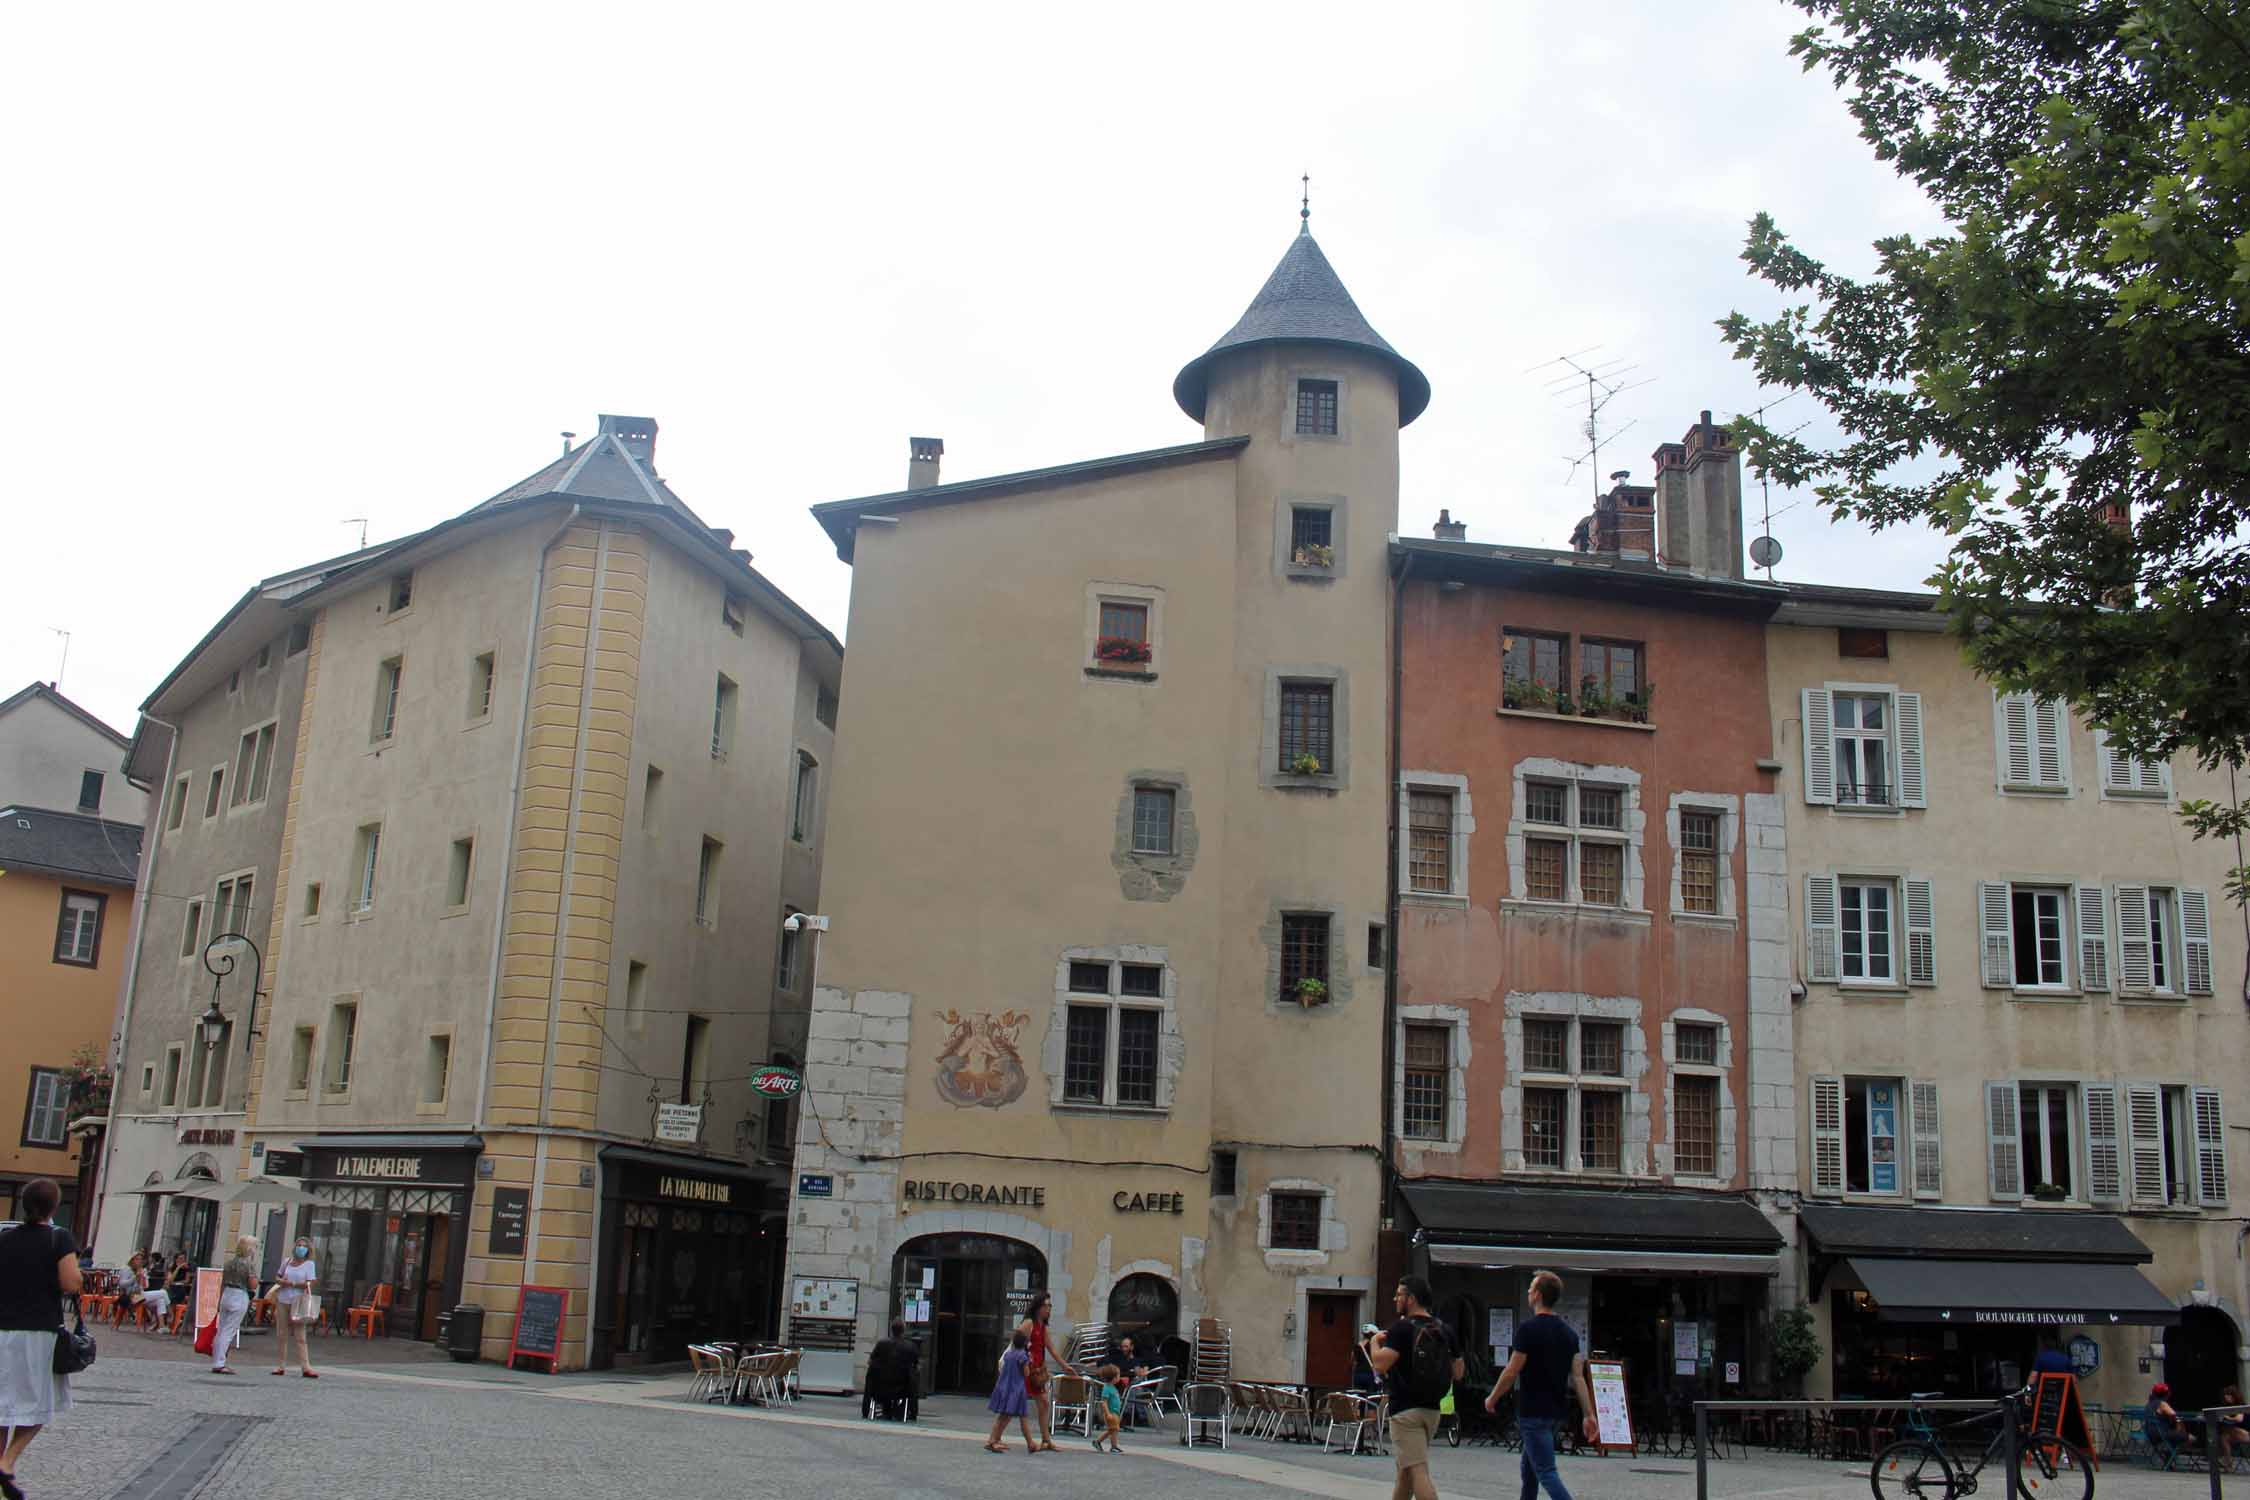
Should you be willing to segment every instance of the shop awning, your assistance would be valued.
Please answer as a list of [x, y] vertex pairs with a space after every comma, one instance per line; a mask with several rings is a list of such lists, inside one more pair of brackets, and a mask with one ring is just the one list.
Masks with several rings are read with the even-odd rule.
[[1928, 1260], [1849, 1256], [1840, 1263], [1875, 1300], [1880, 1321], [1958, 1326], [2023, 1325], [2059, 1327], [2160, 1326], [2180, 1322], [2181, 1312], [2133, 1266], [2114, 1263], [1992, 1260], [1960, 1260], [1937, 1265]]
[[1656, 1191], [1597, 1191], [1502, 1184], [1424, 1182], [1406, 1186], [1403, 1194], [1432, 1263], [1483, 1267], [1686, 1274], [1778, 1275], [1783, 1237], [1754, 1206], [1737, 1196]]
[[1798, 1216], [1808, 1251], [1818, 1255], [1957, 1260], [2100, 1262], [2129, 1265], [2150, 1263], [2154, 1253], [2115, 1215], [2076, 1211], [1921, 1207], [1893, 1208], [1806, 1203]]

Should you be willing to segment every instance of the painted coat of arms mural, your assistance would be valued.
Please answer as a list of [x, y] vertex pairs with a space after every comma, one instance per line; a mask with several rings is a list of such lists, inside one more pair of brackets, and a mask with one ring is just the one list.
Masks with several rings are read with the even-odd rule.
[[941, 1098], [958, 1107], [1001, 1108], [1021, 1098], [1027, 1089], [1029, 1077], [1018, 1047], [1018, 1037], [1030, 1014], [1011, 1010], [965, 1014], [949, 1008], [937, 1016], [949, 1030], [936, 1063], [936, 1085]]

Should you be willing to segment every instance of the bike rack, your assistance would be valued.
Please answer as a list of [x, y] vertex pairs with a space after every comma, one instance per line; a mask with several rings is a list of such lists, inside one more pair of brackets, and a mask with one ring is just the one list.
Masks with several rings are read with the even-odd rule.
[[[2001, 1398], [1912, 1400], [1700, 1400], [1694, 1403], [1696, 1450], [1696, 1500], [1709, 1500], [1707, 1463], [1710, 1449], [1709, 1416], [1712, 1411], [1805, 1411], [1898, 1410], [1905, 1407], [1923, 1410], [2001, 1411], [2004, 1433], [2004, 1476], [2012, 1476], [2020, 1459], [2016, 1397]], [[2218, 1500], [2218, 1480], [2215, 1472], [2212, 1485], [2214, 1500]], [[2215, 1420], [2208, 1411], [2205, 1416], [2215, 1433]], [[2003, 1484], [2012, 1490], [2012, 1478], [2004, 1478]], [[2220, 1409], [2222, 1414], [2244, 1408]], [[2011, 1492], [2006, 1500], [2018, 1500]]]

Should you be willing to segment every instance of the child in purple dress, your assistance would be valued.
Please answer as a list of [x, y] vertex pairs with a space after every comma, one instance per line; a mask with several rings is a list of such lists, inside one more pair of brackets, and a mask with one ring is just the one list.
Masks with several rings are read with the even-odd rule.
[[1030, 1453], [1038, 1451], [1028, 1421], [1029, 1405], [1026, 1388], [1026, 1372], [1029, 1363], [1028, 1338], [1019, 1330], [1012, 1337], [1010, 1349], [1003, 1356], [997, 1380], [987, 1406], [995, 1415], [985, 1448], [992, 1452], [1006, 1452], [1002, 1437], [1009, 1418], [1014, 1417], [1021, 1427]]

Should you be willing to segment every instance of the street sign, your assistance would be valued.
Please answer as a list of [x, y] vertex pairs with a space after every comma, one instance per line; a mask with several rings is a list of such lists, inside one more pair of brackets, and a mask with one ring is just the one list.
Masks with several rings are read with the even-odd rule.
[[826, 1174], [808, 1174], [799, 1175], [798, 1188], [800, 1197], [813, 1197], [825, 1198], [833, 1196], [833, 1176]]
[[659, 1141], [679, 1143], [692, 1143], [700, 1139], [701, 1132], [702, 1110], [701, 1105], [658, 1104], [655, 1135]]
[[757, 1070], [750, 1076], [749, 1085], [753, 1093], [769, 1098], [785, 1099], [796, 1096], [802, 1089], [802, 1078], [794, 1069], [778, 1066], [767, 1066]]

